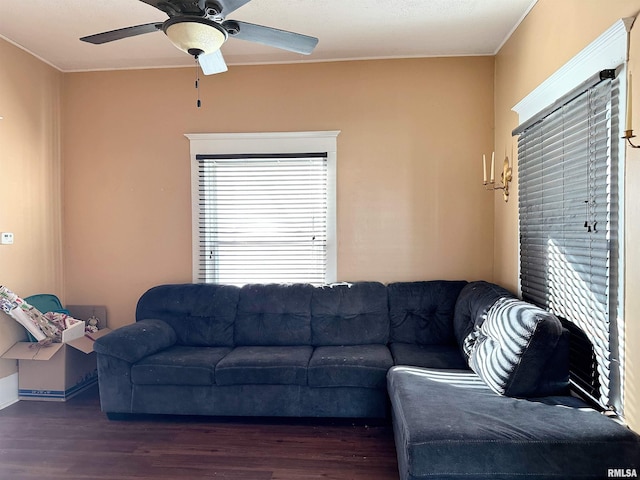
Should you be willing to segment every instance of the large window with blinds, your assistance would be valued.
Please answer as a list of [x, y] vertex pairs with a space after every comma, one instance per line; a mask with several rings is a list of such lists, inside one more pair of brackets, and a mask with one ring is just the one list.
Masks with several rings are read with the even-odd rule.
[[603, 407], [611, 405], [621, 410], [621, 369], [619, 301], [620, 222], [619, 199], [619, 98], [620, 84], [615, 70], [607, 70], [599, 73], [562, 99], [553, 107], [538, 115], [514, 132], [518, 135], [520, 255], [520, 279], [523, 298], [550, 310], [561, 318], [571, 333], [571, 382], [578, 393]]
[[194, 282], [232, 284], [285, 282], [290, 283], [303, 282], [321, 284], [335, 281], [335, 142], [338, 132], [296, 132], [292, 133], [224, 134], [190, 134], [192, 159], [193, 253]]

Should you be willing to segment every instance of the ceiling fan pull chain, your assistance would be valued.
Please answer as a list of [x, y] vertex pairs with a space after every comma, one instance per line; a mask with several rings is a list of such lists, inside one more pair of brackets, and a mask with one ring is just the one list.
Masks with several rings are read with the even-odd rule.
[[195, 57], [196, 63], [196, 75], [195, 86], [197, 93], [197, 108], [200, 108], [201, 106], [200, 94], [199, 83], [200, 83], [199, 72], [200, 71], [198, 58], [197, 56]]

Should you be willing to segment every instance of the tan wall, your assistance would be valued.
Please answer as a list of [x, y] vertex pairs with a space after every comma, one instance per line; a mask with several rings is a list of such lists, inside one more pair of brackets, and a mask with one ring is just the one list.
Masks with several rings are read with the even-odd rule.
[[[497, 152], [516, 150], [516, 140], [511, 138], [511, 131], [518, 125], [518, 118], [511, 108], [553, 73], [621, 18], [636, 15], [640, 10], [640, 0], [538, 0], [537, 4], [496, 57], [495, 84], [495, 142]], [[628, 148], [626, 166], [626, 260], [625, 264], [626, 284], [625, 316], [626, 320], [626, 392], [625, 407], [627, 419], [635, 430], [640, 430], [640, 320], [640, 299], [636, 292], [640, 291], [640, 256], [637, 246], [640, 242], [640, 152]], [[518, 283], [518, 244], [517, 201], [504, 204], [496, 199], [495, 210], [494, 281], [516, 290]], [[632, 72], [640, 67], [640, 26], [636, 25], [632, 31], [629, 64]], [[640, 83], [635, 75], [634, 98], [636, 106], [640, 105], [637, 95], [640, 90]], [[640, 126], [640, 115], [635, 107], [634, 124]], [[514, 194], [517, 187], [517, 171], [514, 183]]]
[[481, 153], [491, 151], [493, 131], [493, 57], [373, 61], [264, 66], [234, 66], [225, 74], [202, 78], [202, 109], [195, 108], [194, 68], [67, 74], [65, 81], [64, 99], [65, 225], [65, 267], [67, 302], [106, 304], [111, 327], [132, 323], [136, 301], [147, 288], [164, 282], [191, 282], [191, 236], [189, 144], [183, 133], [342, 130], [338, 138], [338, 275], [340, 280], [488, 279], [492, 274], [493, 197], [481, 187]]
[[[12, 245], [0, 245], [0, 283], [22, 296], [40, 293], [63, 294], [62, 268], [60, 143], [60, 102], [62, 74], [0, 38], [0, 116], [5, 117], [0, 122], [0, 232], [14, 232], [16, 242]], [[7, 315], [0, 313], [0, 352], [4, 352], [11, 345], [25, 336], [23, 328]], [[17, 372], [16, 361], [0, 360], [0, 379]]]

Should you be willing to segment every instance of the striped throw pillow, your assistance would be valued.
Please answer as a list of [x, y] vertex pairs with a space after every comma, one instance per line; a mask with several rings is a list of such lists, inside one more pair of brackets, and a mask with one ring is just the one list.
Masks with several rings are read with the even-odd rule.
[[562, 333], [562, 328], [558, 319], [548, 312], [527, 302], [511, 298], [501, 298], [488, 310], [486, 320], [465, 338], [463, 348], [469, 355], [469, 367], [481, 377], [490, 388], [500, 394], [512, 396], [536, 396], [538, 388], [537, 381], [544, 365]]

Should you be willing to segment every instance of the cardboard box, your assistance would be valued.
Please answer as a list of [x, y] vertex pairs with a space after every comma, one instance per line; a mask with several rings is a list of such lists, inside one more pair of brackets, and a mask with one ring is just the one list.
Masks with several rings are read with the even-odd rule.
[[65, 307], [69, 312], [72, 317], [86, 321], [91, 317], [93, 317], [98, 320], [99, 328], [102, 329], [107, 326], [106, 320], [107, 320], [106, 306], [84, 305], [66, 305]]
[[13, 345], [1, 358], [18, 360], [18, 366], [19, 400], [35, 400], [64, 401], [97, 383], [96, 355], [93, 351], [93, 344], [96, 339], [109, 333], [109, 329], [105, 328], [87, 336], [84, 332], [84, 323], [79, 323], [63, 332], [62, 343], [55, 343], [45, 347], [31, 342], [19, 342]]

